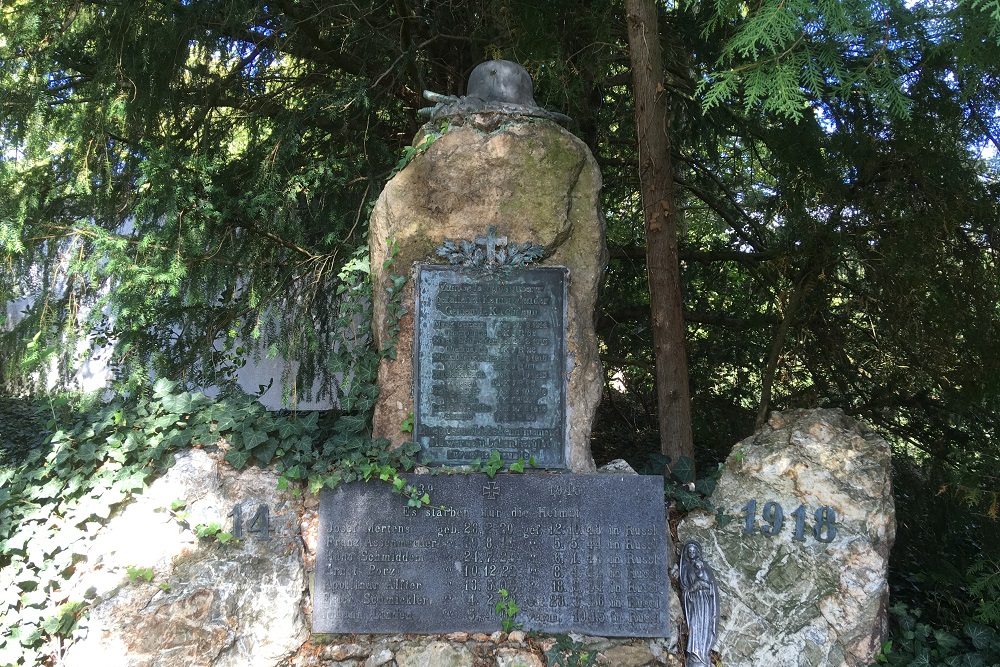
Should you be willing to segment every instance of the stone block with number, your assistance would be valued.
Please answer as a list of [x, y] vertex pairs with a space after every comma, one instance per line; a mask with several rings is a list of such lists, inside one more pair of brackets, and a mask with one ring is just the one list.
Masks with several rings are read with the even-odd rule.
[[888, 555], [896, 533], [890, 471], [890, 449], [885, 440], [837, 410], [803, 410], [772, 414], [767, 426], [733, 448], [711, 500], [718, 513], [694, 512], [678, 528], [679, 541], [699, 540], [719, 586], [721, 614], [716, 649], [727, 667], [868, 666], [879, 650], [884, 637]]
[[278, 474], [254, 467], [238, 472], [201, 449], [178, 452], [174, 465], [98, 531], [67, 587], [70, 599], [87, 599], [91, 602], [76, 634], [78, 640], [63, 654], [62, 663], [68, 667], [187, 667], [194, 664], [221, 667], [273, 667], [295, 652], [308, 636], [303, 605], [307, 580], [299, 525], [303, 500], [277, 488]]

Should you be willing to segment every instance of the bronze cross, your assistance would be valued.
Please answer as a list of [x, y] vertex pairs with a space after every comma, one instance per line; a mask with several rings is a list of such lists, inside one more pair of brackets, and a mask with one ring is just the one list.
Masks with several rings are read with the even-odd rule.
[[496, 253], [497, 247], [506, 247], [509, 239], [505, 236], [496, 237], [496, 227], [491, 225], [488, 228], [486, 237], [478, 236], [475, 239], [475, 244], [486, 248], [486, 264], [496, 264]]

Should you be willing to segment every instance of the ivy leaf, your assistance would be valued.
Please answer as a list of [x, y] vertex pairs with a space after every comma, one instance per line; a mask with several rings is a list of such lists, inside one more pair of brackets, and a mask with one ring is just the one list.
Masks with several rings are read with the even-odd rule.
[[233, 414], [229, 412], [218, 415], [216, 422], [218, 430], [221, 432], [232, 430], [236, 425], [236, 421]]
[[670, 475], [679, 482], [685, 484], [693, 482], [695, 477], [695, 472], [694, 461], [689, 457], [683, 456], [678, 458], [677, 462], [670, 468]]
[[974, 647], [978, 650], [983, 650], [991, 644], [992, 635], [991, 631], [988, 627], [975, 623], [967, 623], [964, 628], [964, 632], [971, 641]]
[[146, 470], [138, 469], [126, 474], [118, 477], [114, 485], [119, 489], [130, 492], [142, 490], [145, 486], [145, 481], [147, 474]]
[[254, 458], [262, 465], [267, 465], [273, 460], [278, 447], [278, 442], [272, 438], [268, 438], [266, 442], [255, 448], [253, 451]]
[[712, 495], [718, 482], [717, 478], [707, 477], [706, 478], [702, 478], [695, 481], [695, 490], [700, 494], [707, 497]]
[[349, 435], [350, 434], [358, 434], [363, 433], [367, 425], [367, 417], [364, 415], [345, 414], [340, 416], [337, 420], [335, 427], [335, 432], [341, 434]]
[[938, 645], [950, 652], [956, 648], [961, 644], [960, 640], [949, 632], [935, 628], [934, 633], [934, 638]]
[[225, 456], [225, 460], [236, 469], [241, 469], [245, 467], [250, 457], [250, 453], [247, 451], [233, 448], [228, 451]]
[[302, 429], [302, 427], [298, 421], [290, 419], [285, 419], [278, 423], [278, 434], [281, 439], [288, 439], [298, 434]]
[[243, 446], [247, 449], [252, 450], [259, 445], [267, 441], [268, 437], [266, 433], [252, 428], [247, 428], [242, 431]]
[[96, 443], [90, 440], [86, 440], [77, 447], [76, 452], [77, 457], [82, 461], [88, 462], [97, 460]]
[[153, 385], [153, 395], [157, 398], [162, 398], [171, 394], [178, 383], [176, 381], [172, 381], [165, 378], [158, 378]]
[[192, 404], [192, 394], [188, 392], [183, 392], [176, 395], [166, 396], [163, 398], [162, 405], [166, 411], [176, 414], [185, 414], [190, 412]]

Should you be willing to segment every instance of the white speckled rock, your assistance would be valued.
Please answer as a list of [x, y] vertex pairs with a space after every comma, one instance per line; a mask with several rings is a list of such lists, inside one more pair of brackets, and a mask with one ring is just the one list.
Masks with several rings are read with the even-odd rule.
[[496, 658], [496, 663], [497, 667], [545, 667], [545, 662], [535, 654], [529, 651], [512, 648], [502, 648], [497, 651]]
[[[79, 630], [79, 640], [69, 648], [62, 663], [68, 666], [188, 667], [195, 664], [216, 667], [271, 667], [293, 653], [309, 635], [301, 607], [306, 586], [299, 523], [301, 500], [276, 490], [277, 475], [254, 467], [238, 473], [200, 449], [179, 453], [173, 466], [100, 531], [73, 587], [81, 592], [89, 589], [97, 596]], [[247, 524], [261, 503], [269, 505], [270, 529], [267, 541], [247, 533], [244, 539], [226, 544], [198, 538], [168, 511], [174, 501], [185, 501], [188, 525], [216, 523], [229, 528], [228, 514], [240, 503]], [[152, 569], [152, 582], [126, 574], [129, 567]]]
[[631, 466], [628, 462], [623, 459], [615, 459], [599, 467], [597, 472], [604, 474], [613, 474], [636, 475], [638, 474]]
[[463, 645], [454, 645], [444, 641], [434, 641], [429, 643], [418, 643], [405, 645], [397, 650], [395, 657], [398, 667], [471, 667], [475, 661], [471, 652]]
[[[801, 410], [772, 414], [768, 426], [733, 448], [711, 501], [730, 520], [720, 522], [718, 514], [691, 513], [678, 527], [679, 542], [696, 539], [703, 543], [706, 560], [714, 570], [719, 587], [722, 618], [715, 647], [727, 667], [761, 667], [864, 666], [870, 664], [881, 645], [885, 630], [886, 574], [888, 555], [896, 533], [890, 471], [890, 448], [884, 440], [838, 410]], [[836, 536], [828, 544], [816, 539], [812, 531], [816, 509], [828, 505], [836, 511]], [[763, 505], [773, 500], [784, 509], [784, 526], [776, 536], [761, 535]], [[744, 534], [743, 506], [751, 499], [757, 500], [757, 530], [751, 535]], [[806, 506], [805, 541], [793, 540], [794, 512], [801, 505]]]

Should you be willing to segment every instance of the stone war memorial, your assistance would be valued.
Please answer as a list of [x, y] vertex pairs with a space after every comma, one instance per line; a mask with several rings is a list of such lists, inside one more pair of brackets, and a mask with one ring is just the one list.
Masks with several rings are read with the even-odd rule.
[[[408, 480], [429, 493], [430, 507], [408, 508], [406, 499], [376, 485], [352, 484], [323, 494], [319, 509], [318, 548], [313, 603], [313, 630], [324, 633], [393, 632], [444, 633], [519, 629], [601, 636], [663, 638], [670, 636], [669, 551], [662, 478], [596, 474], [588, 439], [602, 383], [593, 323], [595, 301], [607, 254], [599, 205], [600, 174], [585, 144], [555, 122], [562, 117], [536, 107], [527, 73], [513, 62], [493, 61], [475, 68], [466, 98], [431, 95], [430, 122], [414, 142], [427, 148], [387, 185], [375, 207], [369, 230], [377, 342], [395, 336], [396, 356], [381, 363], [374, 433], [398, 444], [411, 438], [420, 446], [423, 461], [440, 472], [497, 456], [505, 463], [529, 467], [520, 474], [415, 475]], [[390, 298], [400, 299], [405, 312], [390, 332], [386, 321]], [[382, 288], [400, 275], [406, 278], [401, 292]], [[412, 435], [400, 427], [412, 417]]]
[[[376, 345], [396, 347], [381, 363], [373, 432], [396, 447], [411, 441], [419, 447], [423, 464], [404, 480], [426, 500], [415, 504], [387, 484], [354, 482], [312, 495], [280, 490], [276, 473], [256, 467], [237, 472], [212, 448], [188, 450], [134, 502], [95, 532], [87, 561], [78, 566], [68, 596], [89, 600], [89, 612], [61, 659], [65, 665], [321, 667], [540, 667], [547, 665], [802, 667], [859, 667], [873, 663], [886, 633], [887, 559], [896, 533], [887, 443], [837, 409], [776, 412], [762, 429], [733, 447], [706, 510], [694, 510], [670, 527], [661, 476], [637, 474], [622, 460], [597, 469], [589, 446], [603, 381], [594, 326], [595, 303], [607, 257], [600, 201], [601, 174], [587, 146], [563, 126], [567, 117], [537, 107], [527, 71], [511, 62], [490, 61], [474, 69], [464, 98], [427, 93], [429, 121], [414, 138], [415, 156], [385, 187], [372, 213], [369, 232]], [[198, 541], [185, 524], [230, 528], [236, 544]]]

